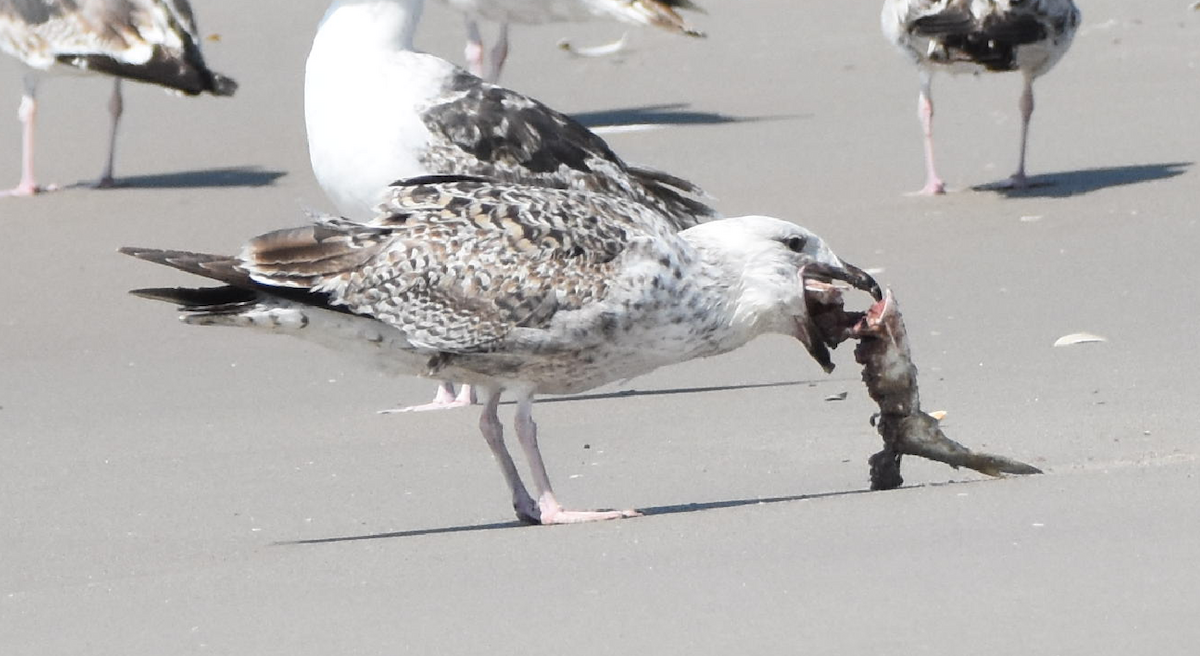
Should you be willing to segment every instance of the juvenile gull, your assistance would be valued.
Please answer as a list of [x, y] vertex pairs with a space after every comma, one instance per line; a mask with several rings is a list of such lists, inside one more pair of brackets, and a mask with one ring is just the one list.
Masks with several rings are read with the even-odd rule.
[[[688, 25], [675, 9], [704, 11], [691, 0], [443, 0], [447, 4], [464, 13], [467, 32], [467, 43], [464, 53], [470, 72], [493, 83], [498, 80], [509, 51], [508, 29], [510, 23], [527, 24], [539, 24], [561, 22], [580, 22], [599, 17], [635, 25], [652, 26], [688, 36], [703, 37], [704, 33]], [[478, 23], [480, 19], [499, 23], [498, 36], [489, 57], [485, 57], [485, 49]]]
[[935, 170], [932, 137], [933, 104], [931, 98], [931, 78], [935, 70], [947, 70], [953, 73], [1021, 71], [1024, 83], [1018, 106], [1022, 118], [1018, 169], [1003, 186], [1018, 188], [1026, 187], [1025, 159], [1029, 123], [1034, 107], [1032, 84], [1034, 79], [1048, 72], [1066, 52], [1080, 23], [1080, 12], [1071, 0], [885, 0], [881, 17], [883, 33], [918, 65], [921, 85], [918, 106], [924, 137], [926, 183], [920, 194], [943, 194], [946, 186]]
[[112, 186], [117, 126], [123, 110], [121, 83], [123, 78], [156, 84], [187, 95], [206, 93], [221, 96], [233, 95], [237, 85], [233, 80], [211, 71], [203, 61], [193, 11], [186, 0], [0, 0], [0, 49], [16, 57], [30, 68], [24, 78], [24, 92], [19, 110], [23, 131], [22, 178], [15, 188], [0, 195], [33, 195], [40, 190], [34, 172], [34, 133], [37, 108], [36, 89], [41, 72], [89, 71], [113, 76], [114, 84], [109, 106], [112, 121], [106, 162], [96, 187]]
[[[371, 362], [393, 373], [447, 378], [474, 383], [488, 394], [479, 425], [506, 478], [518, 518], [529, 523], [555, 524], [634, 516], [636, 511], [567, 511], [556, 500], [539, 450], [531, 408], [536, 395], [576, 393], [675, 363], [732, 351], [760, 334], [779, 333], [797, 337], [827, 370], [832, 366], [805, 303], [806, 286], [825, 286], [831, 276], [844, 279], [858, 287], [879, 291], [867, 274], [840, 260], [818, 236], [787, 221], [757, 216], [718, 219], [678, 232], [656, 209], [618, 197], [575, 190], [532, 187], [445, 176], [411, 180], [396, 186], [376, 217], [364, 223], [324, 217], [314, 225], [277, 231], [253, 239], [234, 257], [125, 247], [122, 252], [220, 281], [225, 287], [134, 290], [135, 294], [182, 305], [184, 323], [245, 327], [303, 338]], [[504, 444], [496, 407], [504, 391], [517, 397], [516, 432], [533, 478], [534, 494], [528, 493]], [[804, 267], [816, 264], [821, 275], [808, 275]]]
[[[337, 0], [331, 4], [318, 29], [306, 64], [305, 111], [310, 157], [315, 177], [340, 214], [350, 219], [372, 218], [389, 185], [396, 180], [435, 174], [475, 175], [504, 181], [607, 192], [648, 204], [667, 214], [676, 227], [685, 228], [716, 213], [694, 197], [704, 193], [692, 183], [659, 171], [625, 164], [603, 140], [575, 121], [533, 99], [484, 81], [437, 57], [413, 50], [413, 38], [424, 5], [420, 0]], [[448, 382], [442, 385], [433, 403], [411, 409], [447, 408], [469, 403], [469, 388], [456, 398]]]

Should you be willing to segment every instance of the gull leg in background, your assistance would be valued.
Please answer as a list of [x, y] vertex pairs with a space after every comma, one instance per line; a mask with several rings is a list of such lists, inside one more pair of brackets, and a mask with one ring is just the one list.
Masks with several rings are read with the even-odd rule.
[[478, 23], [468, 14], [465, 18], [465, 24], [467, 32], [467, 42], [463, 52], [469, 72], [478, 77], [482, 78], [484, 74], [484, 46]]
[[918, 193], [922, 195], [939, 195], [945, 193], [945, 185], [942, 179], [937, 175], [934, 159], [933, 134], [932, 126], [934, 110], [931, 94], [931, 83], [932, 73], [923, 69], [920, 74], [920, 89], [918, 101], [918, 114], [922, 126], [926, 176], [925, 186]]
[[418, 412], [453, 409], [477, 404], [475, 389], [471, 385], [463, 384], [456, 395], [454, 388], [454, 383], [450, 381], [442, 381], [439, 385], [434, 398], [430, 403], [385, 410], [380, 411], [381, 414], [388, 414], [408, 412]]
[[105, 166], [99, 179], [94, 185], [95, 188], [110, 188], [114, 186], [114, 179], [113, 174], [117, 137], [120, 119], [123, 113], [123, 99], [121, 87], [122, 81], [120, 77], [114, 77], [114, 84], [108, 107], [111, 118], [111, 126], [107, 159]]
[[509, 49], [509, 24], [503, 21], [500, 25], [497, 40], [491, 52], [491, 56], [488, 65], [488, 74], [485, 79], [490, 82], [494, 83], [498, 82], [503, 67], [508, 55]]
[[1022, 121], [1021, 126], [1019, 161], [1017, 170], [1010, 178], [1006, 185], [1008, 188], [1021, 189], [1029, 186], [1025, 171], [1025, 166], [1029, 126], [1034, 107], [1034, 100], [1032, 86], [1032, 76], [1025, 72], [1023, 79], [1023, 88], [1019, 103], [1019, 109]]
[[0, 196], [31, 196], [41, 191], [34, 174], [34, 148], [37, 107], [36, 92], [37, 78], [32, 72], [24, 76], [24, 88], [22, 98], [18, 110], [18, 117], [23, 127], [21, 178], [16, 187], [5, 191], [0, 191]]

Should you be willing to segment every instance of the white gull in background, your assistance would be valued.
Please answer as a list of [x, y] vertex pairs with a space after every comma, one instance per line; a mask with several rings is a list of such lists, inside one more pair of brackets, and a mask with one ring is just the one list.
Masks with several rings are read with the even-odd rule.
[[1071, 0], [885, 0], [881, 20], [883, 33], [919, 66], [921, 84], [918, 107], [924, 135], [926, 182], [921, 194], [944, 194], [945, 186], [935, 169], [932, 139], [933, 104], [931, 97], [931, 78], [935, 70], [972, 73], [1020, 71], [1024, 79], [1023, 91], [1018, 105], [1022, 121], [1018, 167], [1005, 186], [1020, 188], [1026, 186], [1025, 161], [1029, 121], [1034, 108], [1032, 81], [1049, 71], [1067, 51], [1080, 22], [1080, 12]]
[[[539, 24], [561, 22], [580, 22], [598, 18], [606, 18], [630, 24], [656, 27], [688, 36], [703, 37], [704, 33], [688, 25], [677, 13], [676, 9], [703, 11], [690, 0], [442, 0], [447, 4], [463, 12], [466, 21], [467, 43], [464, 54], [470, 71], [475, 75], [493, 82], [498, 80], [509, 50], [508, 31], [510, 23], [525, 24]], [[478, 23], [480, 19], [499, 23], [498, 40], [487, 57]]]
[[[485, 82], [439, 57], [413, 50], [413, 37], [423, 10], [422, 0], [336, 0], [320, 22], [306, 66], [305, 111], [310, 157], [315, 177], [340, 214], [353, 220], [373, 217], [389, 185], [396, 180], [435, 174], [475, 175], [502, 181], [607, 192], [661, 209], [676, 227], [684, 228], [716, 215], [713, 209], [692, 197], [703, 194], [694, 184], [661, 172], [624, 163], [603, 140], [575, 121], [531, 98]], [[434, 409], [469, 404], [469, 389], [455, 397], [449, 384], [444, 384], [433, 403], [410, 409]]]
[[[394, 373], [446, 378], [473, 383], [487, 393], [479, 427], [503, 471], [518, 518], [529, 523], [555, 524], [634, 516], [636, 511], [567, 511], [556, 500], [539, 449], [532, 408], [536, 394], [573, 394], [671, 364], [732, 351], [762, 334], [775, 333], [797, 337], [827, 370], [832, 366], [806, 305], [805, 289], [838, 277], [877, 294], [878, 288], [866, 273], [839, 260], [817, 235], [784, 220], [754, 216], [714, 220], [682, 231], [650, 206], [605, 194], [436, 176], [397, 184], [375, 218], [362, 223], [329, 217], [309, 226], [272, 232], [250, 240], [236, 257], [125, 247], [127, 254], [220, 281], [225, 287], [134, 290], [135, 294], [182, 305], [184, 323], [242, 327], [299, 337], [365, 360]], [[534, 494], [529, 494], [503, 441], [497, 406], [504, 392], [517, 397], [516, 432], [534, 481]]]
[[156, 84], [187, 95], [206, 93], [222, 96], [233, 95], [237, 83], [208, 69], [202, 56], [194, 16], [187, 0], [0, 0], [0, 49], [20, 59], [30, 70], [25, 76], [19, 115], [23, 125], [22, 179], [17, 187], [0, 195], [31, 195], [40, 191], [34, 172], [34, 136], [37, 107], [36, 90], [40, 72], [88, 71], [114, 76], [114, 85], [109, 105], [112, 120], [107, 159], [97, 187], [112, 186], [117, 126], [123, 110], [121, 82], [123, 78]]

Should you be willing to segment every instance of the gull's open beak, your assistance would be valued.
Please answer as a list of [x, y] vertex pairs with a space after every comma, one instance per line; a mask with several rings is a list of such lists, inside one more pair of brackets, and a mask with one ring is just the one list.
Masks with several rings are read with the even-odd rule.
[[857, 289], [869, 292], [877, 302], [883, 298], [882, 290], [874, 278], [858, 267], [843, 262], [835, 265], [818, 262], [803, 266], [800, 276], [804, 289], [806, 311], [803, 317], [798, 317], [795, 336], [828, 374], [834, 368], [828, 347], [838, 344], [845, 337], [824, 334], [814, 320], [814, 315], [825, 311], [842, 313], [841, 291], [831, 283], [836, 280], [842, 281]]
[[803, 267], [801, 275], [806, 281], [811, 279], [829, 283], [835, 280], [840, 280], [849, 284], [854, 288], [869, 292], [876, 301], [884, 299], [882, 290], [874, 278], [863, 270], [851, 264], [842, 262], [840, 267], [820, 262], [814, 262]]

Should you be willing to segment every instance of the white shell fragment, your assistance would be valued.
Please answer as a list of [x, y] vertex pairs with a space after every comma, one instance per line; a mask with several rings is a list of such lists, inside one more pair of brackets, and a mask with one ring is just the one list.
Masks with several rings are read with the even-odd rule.
[[1062, 336], [1055, 341], [1053, 347], [1060, 347], [1086, 343], [1107, 342], [1107, 338], [1094, 334], [1083, 332], [1078, 333], [1074, 333]]
[[567, 39], [562, 39], [557, 43], [557, 47], [576, 57], [593, 58], [608, 56], [618, 53], [624, 50], [627, 44], [627, 39], [628, 33], [624, 33], [617, 41], [607, 44], [588, 47], [581, 47], [572, 45]]

